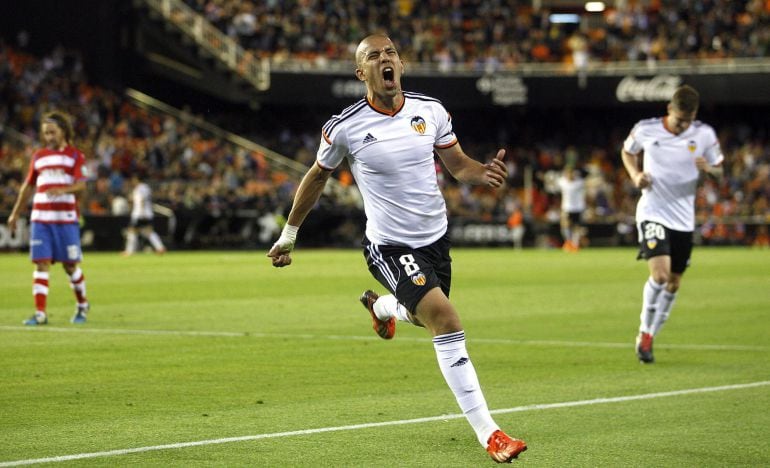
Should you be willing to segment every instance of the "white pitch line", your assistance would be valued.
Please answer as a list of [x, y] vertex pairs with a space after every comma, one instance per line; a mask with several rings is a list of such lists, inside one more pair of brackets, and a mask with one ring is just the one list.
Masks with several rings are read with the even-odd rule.
[[[79, 333], [112, 334], [118, 335], [177, 336], [275, 338], [286, 338], [328, 340], [379, 341], [380, 339], [372, 335], [363, 336], [349, 335], [323, 335], [279, 333], [238, 332], [196, 331], [166, 330], [113, 329], [73, 327], [50, 327], [0, 326], [0, 330], [34, 332]], [[625, 349], [632, 347], [632, 340], [626, 343], [604, 342], [591, 342], [551, 340], [523, 340], [492, 338], [470, 338], [469, 343], [504, 344], [510, 344], [559, 347], [588, 347]], [[706, 344], [656, 344], [656, 349], [684, 349], [710, 351], [767, 351], [768, 347], [763, 346]], [[430, 338], [399, 337], [399, 341], [422, 342], [430, 342]]]
[[[316, 434], [329, 432], [348, 431], [362, 429], [440, 421], [464, 418], [463, 414], [450, 414], [430, 417], [340, 426], [253, 435], [196, 441], [96, 452], [57, 456], [53, 457], [0, 462], [0, 467], [6, 467], [45, 463], [50, 463], [95, 458], [125, 455], [146, 452], [238, 442]], [[556, 403], [528, 405], [504, 409], [492, 410], [491, 414], [502, 414], [518, 412], [534, 411], [634, 401], [702, 393], [716, 392], [761, 387], [770, 385], [770, 381], [760, 381], [750, 383], [698, 388], [645, 394], [603, 398]]]

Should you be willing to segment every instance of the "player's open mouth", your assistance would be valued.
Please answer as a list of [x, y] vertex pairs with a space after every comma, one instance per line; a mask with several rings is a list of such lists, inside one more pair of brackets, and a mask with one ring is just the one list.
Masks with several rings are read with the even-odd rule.
[[394, 69], [391, 67], [387, 67], [383, 69], [383, 77], [384, 83], [386, 87], [391, 88], [395, 86], [394, 78], [395, 72], [394, 74]]

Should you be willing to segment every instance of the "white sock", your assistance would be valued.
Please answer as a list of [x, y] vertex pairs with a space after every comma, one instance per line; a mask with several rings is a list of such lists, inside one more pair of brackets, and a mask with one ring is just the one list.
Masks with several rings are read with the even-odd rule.
[[126, 245], [125, 252], [129, 254], [133, 254], [137, 248], [138, 238], [136, 233], [130, 230], [127, 234]]
[[650, 333], [654, 336], [657, 334], [669, 317], [677, 295], [675, 292], [663, 291], [658, 298], [657, 309], [658, 309]]
[[152, 231], [147, 237], [152, 246], [156, 252], [157, 252], [161, 251], [166, 249], [165, 248], [159, 236], [156, 232]]
[[405, 306], [404, 306], [398, 302], [394, 295], [389, 294], [387, 295], [379, 296], [378, 300], [374, 303], [373, 308], [376, 316], [381, 320], [385, 321], [393, 317], [400, 321], [403, 321], [411, 323], [408, 312]]
[[656, 283], [650, 276], [644, 286], [643, 293], [643, 300], [640, 318], [640, 324], [639, 331], [645, 333], [652, 333], [652, 329], [656, 314], [658, 297], [665, 285]]
[[460, 408], [474, 430], [481, 445], [485, 448], [490, 435], [500, 427], [493, 420], [489, 411], [479, 383], [475, 369], [466, 351], [464, 330], [434, 337], [433, 342], [440, 369], [448, 385], [454, 394]]

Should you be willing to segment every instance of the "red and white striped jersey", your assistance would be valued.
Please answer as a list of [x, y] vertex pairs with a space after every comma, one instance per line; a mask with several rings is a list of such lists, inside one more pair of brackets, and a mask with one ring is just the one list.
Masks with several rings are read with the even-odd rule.
[[34, 222], [47, 223], [78, 223], [78, 216], [77, 200], [75, 194], [69, 193], [56, 196], [47, 195], [46, 191], [54, 188], [67, 187], [86, 178], [83, 172], [85, 157], [78, 149], [72, 146], [66, 146], [63, 150], [45, 148], [37, 150], [33, 155], [26, 181], [30, 185], [35, 185], [36, 189], [33, 199], [33, 207], [30, 220]]

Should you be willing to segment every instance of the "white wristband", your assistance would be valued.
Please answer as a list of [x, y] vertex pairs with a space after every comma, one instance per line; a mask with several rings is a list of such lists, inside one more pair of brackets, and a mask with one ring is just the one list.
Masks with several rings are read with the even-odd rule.
[[279, 247], [282, 251], [292, 251], [295, 243], [297, 234], [299, 227], [286, 224], [283, 229], [279, 238], [274, 245]]
[[293, 244], [296, 240], [297, 235], [299, 227], [286, 224], [283, 229], [281, 234], [281, 238], [283, 238], [289, 241]]

